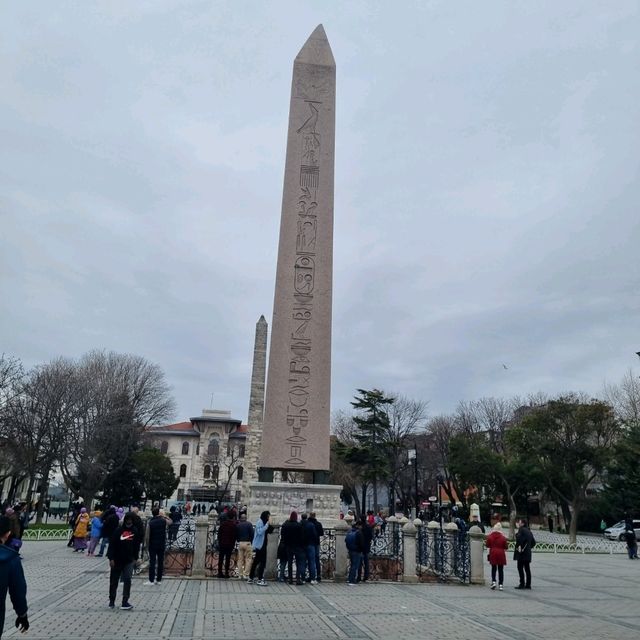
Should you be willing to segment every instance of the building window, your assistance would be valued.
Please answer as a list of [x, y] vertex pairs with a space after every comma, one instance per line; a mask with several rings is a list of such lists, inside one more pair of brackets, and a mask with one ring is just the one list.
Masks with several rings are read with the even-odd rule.
[[198, 443], [196, 447], [196, 456], [199, 456], [200, 454], [200, 444]]
[[219, 449], [220, 451], [218, 437], [214, 435], [210, 440], [208, 445], [207, 454], [212, 457], [217, 457], [219, 454]]
[[241, 499], [241, 492], [242, 491], [239, 490], [235, 491], [235, 501], [236, 503], [240, 503]]
[[240, 445], [239, 446], [239, 456], [243, 458], [245, 457], [245, 446], [246, 445], [242, 444]]
[[231, 442], [228, 442], [227, 445], [227, 457], [231, 457], [232, 455], [232, 446]]
[[184, 489], [178, 489], [177, 495], [177, 499], [178, 501], [182, 501], [184, 500], [184, 496], [185, 494]]
[[185, 442], [182, 443], [182, 455], [188, 455], [189, 453], [189, 443], [185, 441]]
[[162, 441], [160, 449], [160, 452], [163, 454], [167, 454], [168, 452], [168, 448], [169, 444], [168, 441]]
[[244, 470], [242, 466], [239, 466], [237, 470], [237, 478], [238, 480], [242, 480], [243, 478]]
[[211, 466], [209, 465], [205, 465], [204, 468], [204, 479], [210, 479], [211, 475]]
[[179, 474], [180, 478], [185, 478], [187, 474], [187, 466], [186, 464], [182, 464], [180, 467], [180, 469]]
[[211, 476], [214, 481], [217, 481], [219, 477], [219, 469], [218, 465], [213, 465], [211, 472]]

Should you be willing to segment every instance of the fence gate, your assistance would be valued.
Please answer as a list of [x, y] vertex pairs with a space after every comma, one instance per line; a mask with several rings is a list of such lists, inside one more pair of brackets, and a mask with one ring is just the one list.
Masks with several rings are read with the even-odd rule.
[[416, 551], [416, 561], [418, 577], [423, 581], [428, 581], [434, 579], [444, 582], [452, 580], [466, 583], [470, 583], [470, 539], [468, 533], [448, 532], [441, 529], [430, 529], [421, 525], [418, 532]]
[[178, 524], [169, 525], [167, 529], [167, 537], [164, 562], [164, 571], [166, 575], [178, 576], [191, 575], [192, 571], [195, 542], [195, 520], [190, 517], [186, 517]]

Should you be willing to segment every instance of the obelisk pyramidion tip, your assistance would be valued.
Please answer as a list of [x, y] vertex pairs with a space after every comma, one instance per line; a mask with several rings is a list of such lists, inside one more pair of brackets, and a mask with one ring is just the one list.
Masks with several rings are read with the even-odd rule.
[[324, 66], [335, 67], [335, 61], [323, 26], [320, 23], [306, 41], [295, 59], [295, 63], [311, 64]]

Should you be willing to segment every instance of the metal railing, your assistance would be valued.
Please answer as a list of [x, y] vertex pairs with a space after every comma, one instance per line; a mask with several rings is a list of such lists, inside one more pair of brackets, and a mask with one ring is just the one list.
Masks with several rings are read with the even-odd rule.
[[416, 542], [416, 568], [418, 577], [422, 580], [427, 580], [435, 578], [442, 582], [453, 580], [469, 584], [471, 576], [470, 545], [469, 534], [456, 532], [451, 533], [440, 529], [429, 529], [425, 526], [419, 526]]
[[185, 518], [177, 525], [170, 525], [167, 529], [167, 536], [164, 560], [164, 569], [165, 575], [176, 576], [191, 575], [193, 564], [193, 559], [195, 544], [195, 522], [193, 518]]

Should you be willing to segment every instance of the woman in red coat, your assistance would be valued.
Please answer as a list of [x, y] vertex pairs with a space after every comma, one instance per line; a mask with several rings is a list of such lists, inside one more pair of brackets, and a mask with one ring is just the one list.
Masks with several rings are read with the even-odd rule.
[[502, 531], [502, 524], [499, 522], [494, 525], [492, 532], [488, 536], [485, 543], [489, 551], [488, 558], [491, 568], [492, 582], [491, 587], [492, 591], [496, 589], [496, 571], [498, 574], [498, 587], [501, 592], [503, 590], [504, 572], [504, 567], [506, 564], [506, 551], [508, 547], [508, 543], [506, 538]]

